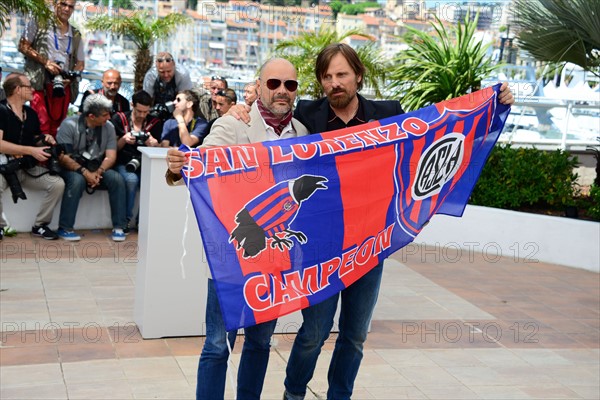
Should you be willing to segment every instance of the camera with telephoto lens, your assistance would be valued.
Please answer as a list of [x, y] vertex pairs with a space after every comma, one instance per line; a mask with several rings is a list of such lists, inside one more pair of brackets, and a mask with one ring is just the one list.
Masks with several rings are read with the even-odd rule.
[[64, 80], [67, 79], [72, 81], [75, 80], [79, 81], [81, 78], [81, 71], [77, 71], [71, 70], [67, 71], [62, 69], [64, 63], [56, 61], [60, 68], [61, 66], [61, 71], [53, 77], [52, 84], [52, 91], [53, 97], [65, 97], [65, 87]]
[[28, 198], [23, 191], [18, 177], [16, 173], [21, 167], [21, 158], [16, 158], [2, 154], [0, 154], [0, 174], [2, 174], [6, 180], [12, 194], [13, 202], [16, 204], [19, 198], [24, 200]]
[[100, 168], [101, 164], [101, 160], [100, 160], [93, 158], [89, 152], [86, 151], [82, 153], [80, 157], [78, 157], [76, 161], [85, 168], [91, 172], [95, 172]]
[[141, 161], [139, 153], [138, 155], [132, 157], [132, 158], [125, 166], [127, 172], [134, 173], [140, 168], [141, 164]]
[[[132, 173], [137, 172], [141, 165], [141, 157], [140, 153], [136, 149], [131, 156], [131, 160], [125, 165], [126, 171]], [[145, 142], [150, 138], [150, 134], [148, 132], [138, 131], [131, 131], [130, 134], [135, 138], [135, 142], [133, 145], [137, 147], [141, 146], [145, 146]]]
[[152, 117], [158, 118], [164, 121], [165, 120], [170, 119], [175, 108], [175, 104], [172, 100], [168, 102], [155, 104], [151, 109], [149, 113]]

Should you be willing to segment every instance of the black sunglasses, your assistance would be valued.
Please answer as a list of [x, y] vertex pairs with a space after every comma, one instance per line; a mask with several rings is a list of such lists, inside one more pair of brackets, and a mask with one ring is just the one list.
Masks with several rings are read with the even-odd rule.
[[236, 100], [230, 96], [227, 92], [223, 90], [219, 90], [216, 94], [217, 96], [221, 96], [226, 98], [233, 102], [237, 101]]
[[76, 5], [72, 5], [65, 2], [59, 2], [59, 5], [65, 8], [67, 8], [73, 10], [74, 10], [75, 6]]
[[164, 62], [169, 63], [173, 61], [173, 58], [167, 57], [165, 58], [158, 58], [155, 60], [159, 63], [160, 63]]
[[[278, 79], [273, 78], [266, 81], [266, 85], [269, 90], [274, 90], [278, 89], [281, 86], [282, 82], [280, 79]], [[298, 82], [295, 80], [285, 80], [287, 81], [283, 81], [283, 84], [288, 91], [292, 92], [296, 91], [298, 86]]]

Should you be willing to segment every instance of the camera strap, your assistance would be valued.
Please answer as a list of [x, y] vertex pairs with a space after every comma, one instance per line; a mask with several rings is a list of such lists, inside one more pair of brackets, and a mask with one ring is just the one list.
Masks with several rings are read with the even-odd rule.
[[[79, 152], [81, 146], [81, 142], [82, 136], [86, 138], [85, 150], [83, 151], [88, 151], [91, 143], [87, 139], [87, 128], [85, 122], [85, 116], [81, 115], [78, 119], [78, 133], [79, 135], [77, 147], [75, 151]], [[102, 137], [102, 126], [94, 127], [94, 135], [98, 146], [98, 150], [101, 151]]]
[[130, 131], [130, 127], [128, 119], [123, 112], [117, 112], [116, 115], [118, 115], [121, 120], [123, 126], [123, 130], [124, 134], [128, 133]]
[[158, 76], [153, 87], [155, 100], [154, 99], [154, 104], [163, 104], [175, 98], [177, 94], [176, 78], [173, 76], [172, 80], [167, 83], [163, 82]]
[[42, 175], [50, 174], [50, 170], [47, 170], [37, 175], [30, 173], [28, 169], [22, 169], [23, 172], [29, 176], [33, 178], [38, 178], [44, 176]]

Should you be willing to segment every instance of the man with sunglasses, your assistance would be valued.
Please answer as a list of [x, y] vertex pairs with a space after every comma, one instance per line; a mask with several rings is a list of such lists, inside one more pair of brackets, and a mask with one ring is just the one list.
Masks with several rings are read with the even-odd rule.
[[[251, 121], [249, 125], [231, 116], [227, 116], [217, 119], [201, 147], [245, 144], [303, 136], [308, 133], [305, 127], [291, 116], [297, 88], [297, 74], [293, 65], [287, 60], [276, 58], [268, 61], [261, 67], [260, 76], [257, 82], [259, 97], [250, 110]], [[206, 317], [206, 338], [199, 363], [196, 399], [224, 399], [228, 354], [227, 339], [234, 348], [236, 332], [226, 332], [214, 283], [209, 278]], [[270, 340], [276, 324], [276, 320], [244, 328], [245, 336], [237, 378], [237, 398], [247, 400], [260, 399], [270, 353]], [[186, 161], [184, 153], [171, 148], [168, 152], [168, 160], [167, 182], [171, 184], [181, 180], [180, 171]]]
[[155, 104], [163, 104], [173, 101], [178, 93], [184, 90], [188, 90], [192, 89], [192, 83], [189, 72], [187, 69], [180, 65], [176, 65], [174, 58], [169, 52], [159, 52], [156, 57], [155, 62], [155, 66], [146, 73], [143, 83], [143, 90], [150, 94], [153, 98]]
[[[67, 115], [69, 102], [74, 103], [79, 93], [78, 80], [60, 79], [61, 71], [83, 71], [85, 62], [84, 46], [80, 32], [68, 22], [74, 11], [76, 0], [57, 0], [54, 4], [56, 23], [51, 22], [46, 26], [38, 26], [37, 20], [30, 20], [19, 42], [19, 51], [25, 55], [26, 60], [24, 70], [31, 81], [34, 91], [30, 105], [38, 114], [41, 132], [55, 136], [58, 128]], [[64, 96], [53, 95], [53, 88], [59, 80], [64, 86]]]
[[175, 101], [175, 107], [173, 113], [173, 118], [166, 121], [164, 125], [161, 140], [161, 147], [178, 147], [182, 144], [192, 147], [199, 145], [208, 133], [208, 123], [203, 117], [199, 115], [199, 100], [195, 92], [188, 89], [177, 94]]
[[220, 116], [218, 112], [216, 107], [217, 97], [217, 93], [225, 90], [229, 87], [226, 79], [220, 76], [212, 76], [208, 86], [209, 93], [204, 93], [200, 95], [200, 111], [203, 117], [209, 122], [214, 120]]
[[[295, 400], [304, 399], [308, 383], [312, 379], [321, 349], [330, 334], [339, 299], [341, 298], [341, 308], [338, 334], [327, 377], [329, 386], [326, 399], [350, 399], [363, 355], [363, 345], [366, 340], [369, 326], [378, 295], [384, 265], [380, 263], [353, 284], [339, 293], [320, 303], [302, 310], [303, 322], [294, 342], [286, 370], [284, 400]], [[362, 87], [366, 69], [355, 50], [345, 44], [335, 43], [324, 48], [318, 55], [315, 68], [315, 74], [326, 96], [318, 100], [300, 100], [293, 116], [301, 122], [313, 133], [330, 131], [358, 125], [403, 113], [400, 103], [396, 101], [375, 101], [367, 100], [358, 93]], [[230, 110], [231, 114], [246, 122], [250, 120], [244, 106], [237, 106]], [[505, 84], [499, 99], [503, 104], [511, 104], [515, 100]]]
[[224, 116], [231, 107], [237, 103], [237, 95], [233, 89], [228, 88], [220, 91], [216, 93], [216, 109], [218, 113], [219, 117]]

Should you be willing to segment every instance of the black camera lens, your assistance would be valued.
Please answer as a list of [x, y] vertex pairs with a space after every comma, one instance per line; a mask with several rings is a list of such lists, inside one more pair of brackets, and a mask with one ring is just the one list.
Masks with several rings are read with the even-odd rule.
[[16, 172], [21, 168], [20, 159], [12, 159], [4, 164], [0, 164], [0, 172], [4, 177], [11, 191], [13, 202], [17, 203], [18, 199], [27, 199], [27, 197], [23, 190], [17, 175]]

